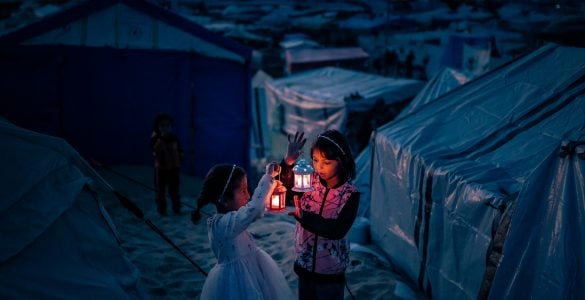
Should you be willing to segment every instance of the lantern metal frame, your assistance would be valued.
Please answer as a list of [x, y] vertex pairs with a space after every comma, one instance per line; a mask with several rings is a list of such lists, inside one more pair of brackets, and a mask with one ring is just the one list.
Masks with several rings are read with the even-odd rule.
[[314, 170], [312, 166], [305, 161], [305, 159], [300, 159], [292, 170], [294, 175], [294, 186], [291, 190], [298, 192], [305, 192], [313, 190], [312, 183], [312, 175]]
[[[281, 192], [274, 191], [271, 195], [268, 202], [266, 204], [266, 211], [273, 212], [284, 212], [287, 210], [286, 207], [286, 194], [287, 190], [283, 185], [282, 188], [281, 186], [282, 190]], [[277, 201], [279, 203], [276, 205], [272, 205]], [[280, 175], [279, 173], [279, 177], [280, 179]]]

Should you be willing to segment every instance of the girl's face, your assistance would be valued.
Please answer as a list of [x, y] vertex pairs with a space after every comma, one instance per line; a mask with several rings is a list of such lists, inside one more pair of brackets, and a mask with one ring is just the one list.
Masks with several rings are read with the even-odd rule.
[[338, 174], [339, 162], [336, 160], [331, 160], [327, 159], [319, 149], [314, 149], [312, 155], [313, 166], [315, 170], [321, 178], [327, 182], [329, 187], [333, 186], [339, 181]]
[[240, 182], [240, 183], [237, 188], [233, 191], [233, 200], [226, 202], [228, 210], [233, 211], [237, 210], [238, 209], [246, 204], [250, 198], [250, 195], [248, 191], [247, 177], [245, 175]]

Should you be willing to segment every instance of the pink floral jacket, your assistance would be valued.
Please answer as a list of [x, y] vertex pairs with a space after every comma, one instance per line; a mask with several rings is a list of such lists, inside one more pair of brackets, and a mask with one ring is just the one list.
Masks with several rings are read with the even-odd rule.
[[303, 214], [296, 224], [295, 235], [295, 249], [297, 256], [295, 263], [295, 270], [307, 273], [326, 275], [336, 275], [343, 274], [349, 262], [349, 255], [350, 247], [346, 235], [355, 219], [359, 202], [359, 194], [357, 189], [350, 181], [333, 188], [327, 188], [314, 172], [313, 177], [313, 191], [305, 192], [300, 199], [300, 204]]

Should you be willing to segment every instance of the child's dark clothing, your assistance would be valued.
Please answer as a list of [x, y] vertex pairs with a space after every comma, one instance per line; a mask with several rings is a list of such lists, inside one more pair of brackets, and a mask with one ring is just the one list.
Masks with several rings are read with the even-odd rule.
[[166, 214], [166, 204], [165, 193], [167, 188], [171, 199], [173, 211], [179, 214], [181, 206], [179, 190], [180, 166], [183, 154], [182, 148], [176, 135], [170, 134], [162, 136], [154, 132], [151, 138], [151, 145], [155, 159], [155, 169], [156, 199], [157, 209], [159, 213]]

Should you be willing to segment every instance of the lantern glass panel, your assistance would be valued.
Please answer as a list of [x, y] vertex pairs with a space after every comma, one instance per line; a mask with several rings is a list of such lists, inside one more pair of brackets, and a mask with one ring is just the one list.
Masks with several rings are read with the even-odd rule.
[[312, 175], [308, 174], [306, 174], [302, 176], [303, 178], [303, 182], [302, 187], [304, 188], [308, 188], [312, 185], [310, 185], [311, 182], [310, 177]]
[[294, 186], [293, 190], [299, 192], [304, 192], [312, 190], [311, 177], [313, 170], [312, 166], [306, 163], [305, 159], [300, 159], [297, 164], [293, 169], [294, 177]]
[[272, 194], [269, 201], [266, 206], [267, 211], [278, 212], [285, 211], [286, 209], [285, 198], [286, 200], [286, 191], [284, 191], [279, 193], [277, 192]]

